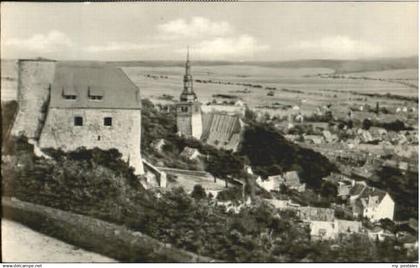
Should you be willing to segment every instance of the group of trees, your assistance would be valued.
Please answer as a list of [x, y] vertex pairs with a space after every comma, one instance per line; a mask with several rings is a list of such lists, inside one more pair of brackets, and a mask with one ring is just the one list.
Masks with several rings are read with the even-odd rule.
[[403, 172], [397, 168], [387, 167], [383, 167], [376, 172], [381, 179], [377, 181], [371, 181], [372, 186], [374, 186], [378, 188], [388, 192], [394, 200], [396, 204], [396, 211], [395, 218], [398, 220], [407, 220], [410, 218], [418, 219], [418, 172], [409, 171]]
[[286, 171], [297, 170], [304, 182], [313, 188], [318, 189], [321, 187], [321, 179], [337, 169], [326, 157], [312, 150], [300, 147], [288, 141], [273, 127], [267, 124], [254, 122], [249, 124], [244, 133], [239, 154], [246, 156], [249, 160], [251, 165], [254, 169], [254, 172], [264, 177], [281, 173]]

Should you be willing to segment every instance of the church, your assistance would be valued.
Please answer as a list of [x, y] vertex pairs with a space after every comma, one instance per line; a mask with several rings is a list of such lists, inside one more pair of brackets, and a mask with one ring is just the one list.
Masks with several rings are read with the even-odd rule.
[[219, 111], [215, 111], [204, 113], [201, 108], [201, 104], [193, 88], [193, 80], [191, 72], [191, 63], [189, 57], [189, 52], [187, 52], [187, 59], [185, 65], [185, 72], [183, 82], [183, 90], [180, 96], [179, 102], [176, 104], [177, 120], [177, 128], [178, 134], [187, 137], [195, 138], [215, 147], [228, 150], [236, 151], [240, 143], [244, 127], [244, 123], [238, 115], [232, 115]]

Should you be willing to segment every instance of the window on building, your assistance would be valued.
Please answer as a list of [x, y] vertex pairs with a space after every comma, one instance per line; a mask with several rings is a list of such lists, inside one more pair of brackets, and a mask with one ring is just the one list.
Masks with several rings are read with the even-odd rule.
[[104, 120], [104, 125], [107, 126], [112, 126], [112, 117], [105, 117]]
[[88, 99], [93, 100], [102, 100], [103, 96], [93, 95], [92, 95], [88, 97], [90, 98]]
[[83, 118], [79, 116], [75, 116], [77, 117], [74, 117], [74, 125], [77, 126], [83, 126]]
[[181, 111], [184, 112], [188, 112], [188, 107], [186, 106], [181, 106]]
[[104, 94], [103, 90], [92, 88], [88, 88], [88, 96], [89, 100], [101, 101], [103, 98]]
[[72, 88], [63, 88], [62, 91], [62, 97], [66, 100], [76, 100], [77, 98], [77, 91]]
[[63, 98], [67, 100], [74, 100], [78, 97], [75, 95], [63, 95]]

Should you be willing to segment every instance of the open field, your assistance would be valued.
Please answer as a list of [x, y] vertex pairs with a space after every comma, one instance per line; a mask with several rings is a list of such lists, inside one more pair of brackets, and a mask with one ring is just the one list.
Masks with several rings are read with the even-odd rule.
[[[386, 107], [393, 111], [403, 105], [407, 105], [405, 100], [401, 100], [390, 97], [368, 96], [362, 94], [375, 94], [382, 95], [389, 94], [414, 98], [418, 98], [417, 79], [417, 69], [402, 69], [349, 73], [339, 78], [332, 77], [336, 70], [330, 68], [291, 66], [295, 68], [288, 68], [281, 66], [270, 67], [257, 65], [235, 64], [224, 64], [218, 65], [212, 64], [195, 66], [192, 61], [192, 73], [194, 81], [194, 88], [201, 102], [205, 103], [213, 101], [212, 94], [227, 94], [237, 96], [251, 107], [272, 114], [284, 116], [290, 113], [284, 107], [298, 105], [302, 113], [312, 113], [317, 107], [332, 104], [331, 109], [339, 116], [345, 116], [349, 109], [350, 105], [357, 106], [368, 104], [372, 106], [379, 102], [382, 107]], [[144, 63], [138, 66], [121, 67], [131, 79], [141, 90], [142, 96], [156, 102], [162, 101], [160, 97], [164, 94], [172, 96], [176, 101], [182, 90], [182, 83], [184, 68], [181, 64], [171, 65], [152, 63], [148, 66]], [[17, 74], [16, 61], [2, 61], [1, 83], [2, 87], [1, 100], [7, 100], [16, 99]], [[417, 108], [417, 104], [413, 101], [408, 104]], [[128, 66], [122, 62], [120, 66]], [[372, 79], [357, 79], [367, 77]], [[406, 81], [411, 85], [404, 84]]]
[[[200, 100], [204, 103], [211, 102], [213, 94], [226, 94], [238, 96], [251, 107], [266, 111], [271, 114], [285, 115], [281, 109], [272, 109], [273, 104], [285, 106], [290, 105], [298, 105], [303, 113], [310, 113], [320, 106], [332, 104], [332, 110], [343, 117], [349, 109], [350, 104], [354, 106], [360, 106], [366, 104], [373, 106], [378, 102], [383, 106], [395, 111], [397, 107], [404, 105], [405, 101], [377, 96], [366, 96], [360, 94], [376, 94], [383, 95], [388, 94], [418, 98], [418, 89], [403, 84], [371, 79], [329, 78], [320, 77], [316, 74], [332, 74], [333, 70], [324, 68], [273, 68], [254, 66], [233, 65], [215, 66], [192, 66], [192, 72], [194, 80], [194, 88]], [[170, 95], [177, 99], [182, 90], [182, 79], [184, 68], [175, 66], [163, 67], [150, 67], [140, 66], [138, 67], [122, 67], [128, 76], [141, 88], [143, 96], [158, 101], [163, 94]], [[398, 73], [404, 79], [413, 77], [417, 70], [413, 69], [403, 70], [381, 71], [372, 73], [379, 77], [392, 77], [392, 79], [399, 79]], [[268, 96], [269, 91], [273, 91], [273, 96]], [[417, 107], [416, 102], [409, 104]], [[196, 80], [206, 81], [200, 83]], [[357, 74], [362, 76], [363, 72]], [[247, 89], [247, 93], [242, 92]], [[266, 87], [275, 89], [270, 90]]]
[[17, 97], [16, 89], [17, 87], [17, 68], [16, 61], [12, 60], [2, 60], [1, 63], [1, 99], [2, 101], [16, 99]]
[[367, 72], [350, 73], [346, 74], [349, 76], [368, 77], [372, 78], [393, 79], [401, 79], [414, 80], [418, 80], [418, 69], [396, 69], [394, 70], [377, 71]]

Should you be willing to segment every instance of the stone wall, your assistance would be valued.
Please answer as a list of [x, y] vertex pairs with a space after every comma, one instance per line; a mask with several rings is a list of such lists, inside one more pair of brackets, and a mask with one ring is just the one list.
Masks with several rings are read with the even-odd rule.
[[38, 139], [42, 127], [42, 123], [45, 117], [45, 114], [43, 110], [48, 103], [50, 85], [53, 80], [55, 69], [55, 61], [42, 61], [20, 60], [18, 63], [18, 93], [17, 95], [19, 108], [11, 134], [14, 136], [24, 135], [30, 139]]
[[197, 139], [200, 139], [202, 135], [202, 128], [203, 130], [202, 124], [202, 120], [201, 111], [197, 112], [194, 112], [192, 115], [191, 121], [192, 127], [192, 136]]
[[7, 218], [26, 225], [31, 228], [93, 252], [99, 253], [124, 262], [215, 262], [216, 260], [172, 247], [170, 244], [165, 244], [159, 241], [141, 233], [132, 231], [124, 227], [93, 218], [72, 213], [44, 206], [11, 199], [2, 198], [2, 205], [3, 217]]
[[[143, 165], [140, 152], [141, 132], [141, 110], [103, 109], [65, 109], [51, 108], [48, 113], [39, 144], [40, 148], [59, 148], [65, 151], [71, 151], [83, 146], [89, 149], [96, 147], [106, 150], [114, 148], [119, 150], [123, 154], [123, 159], [129, 163], [135, 170], [135, 174], [144, 174]], [[83, 118], [83, 126], [74, 126], [74, 119], [77, 115]], [[104, 126], [104, 117], [112, 117], [112, 126]]]
[[177, 129], [178, 133], [186, 136], [190, 136], [192, 135], [191, 118], [188, 114], [188, 116], [182, 115], [177, 115]]
[[[178, 133], [187, 136], [191, 136], [197, 139], [201, 139], [203, 129], [202, 125], [201, 106], [197, 101], [193, 103], [181, 103], [177, 104], [177, 125]], [[188, 110], [186, 111], [182, 111], [181, 106]]]

